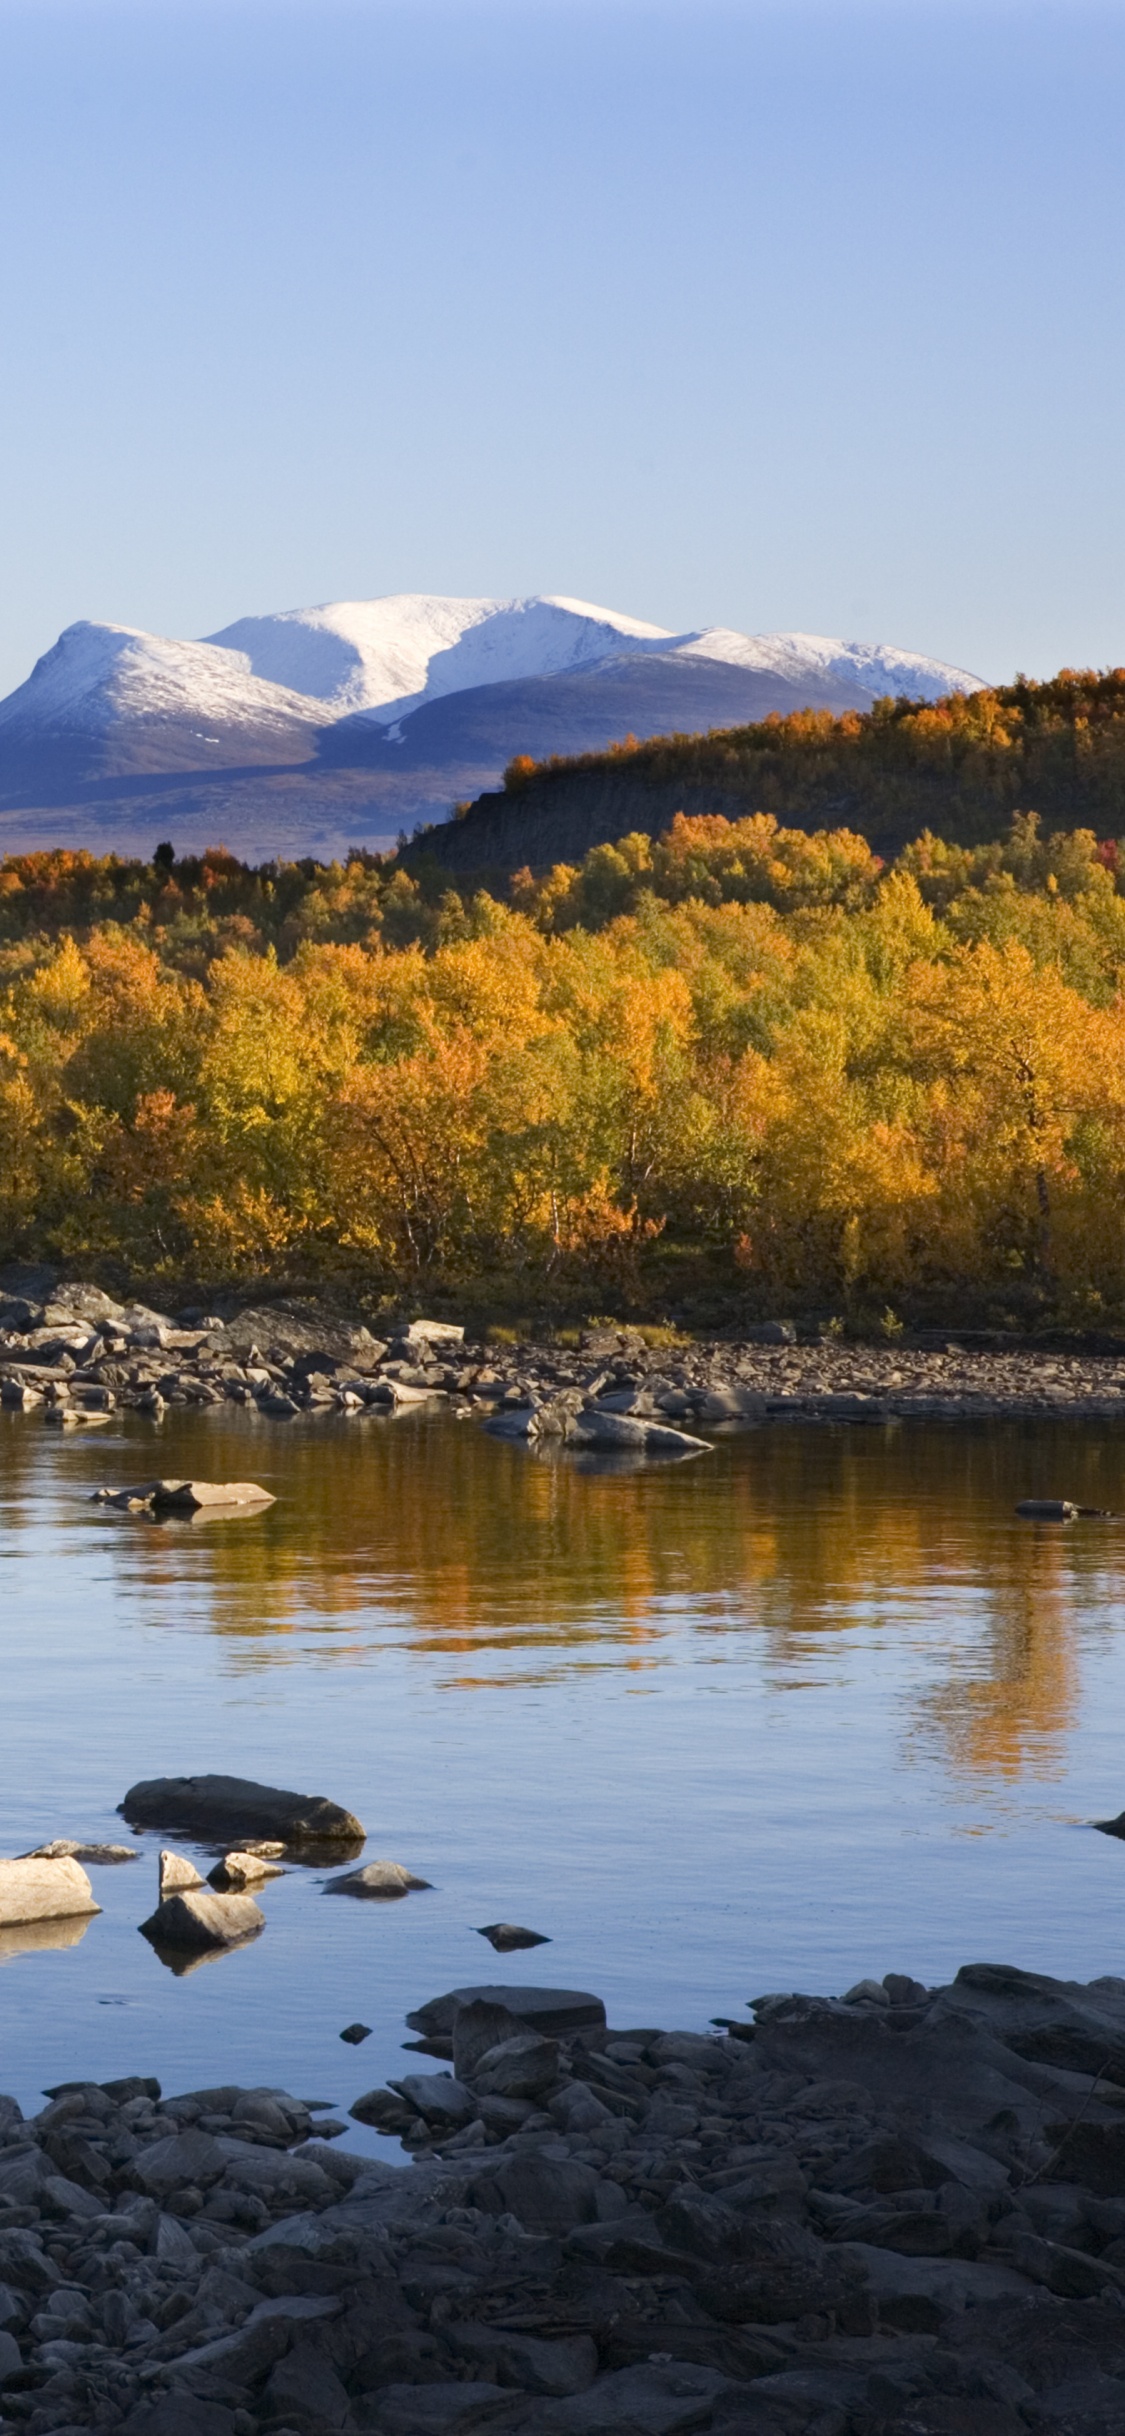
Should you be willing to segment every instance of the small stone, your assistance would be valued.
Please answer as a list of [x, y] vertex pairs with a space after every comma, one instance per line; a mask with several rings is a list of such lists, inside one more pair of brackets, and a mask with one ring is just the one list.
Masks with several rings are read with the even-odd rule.
[[275, 1862], [260, 1854], [242, 1850], [229, 1852], [208, 1874], [208, 1882], [219, 1891], [238, 1891], [251, 1884], [264, 1882], [287, 1873]]
[[343, 2042], [356, 2046], [364, 2042], [372, 2033], [370, 2026], [357, 2022], [349, 2025], [338, 2034]]
[[496, 1952], [506, 1952], [533, 1947], [551, 1941], [549, 1937], [525, 1928], [507, 1923], [493, 1923], [474, 1932], [486, 1938]]
[[161, 1903], [174, 1893], [201, 1887], [205, 1881], [190, 1861], [171, 1850], [161, 1850], [159, 1857], [159, 1899]]

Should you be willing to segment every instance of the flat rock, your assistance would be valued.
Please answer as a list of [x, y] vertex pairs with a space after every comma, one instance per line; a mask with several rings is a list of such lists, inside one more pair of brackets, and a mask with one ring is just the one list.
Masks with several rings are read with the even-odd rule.
[[64, 1838], [54, 1840], [21, 1857], [28, 1859], [52, 1859], [71, 1858], [85, 1865], [118, 1865], [141, 1858], [139, 1847], [117, 1844], [84, 1843]]
[[324, 1893], [344, 1895], [359, 1899], [396, 1899], [413, 1890], [429, 1890], [432, 1883], [414, 1875], [403, 1866], [386, 1860], [375, 1860], [358, 1869], [327, 1881]]
[[287, 1846], [316, 1845], [361, 1846], [366, 1832], [354, 1814], [325, 1797], [302, 1794], [227, 1775], [208, 1775], [142, 1780], [132, 1787], [119, 1807], [121, 1814], [138, 1827], [173, 1827], [207, 1840], [215, 1837], [246, 1836], [255, 1840], [276, 1840]]
[[913, 2257], [877, 2245], [859, 2242], [837, 2245], [842, 2253], [852, 2257], [864, 2272], [869, 2288], [886, 2314], [886, 2305], [908, 2298], [929, 2301], [942, 2316], [1029, 2295], [1036, 2289], [1031, 2279], [1003, 2264], [953, 2258]]
[[156, 1911], [141, 1926], [141, 1932], [158, 1946], [180, 1947], [192, 1951], [230, 1946], [256, 1934], [265, 1924], [265, 1916], [249, 1895], [221, 1895], [196, 1889], [175, 1893], [160, 1902]]
[[408, 2026], [424, 2036], [451, 2035], [460, 2008], [479, 2003], [499, 2008], [522, 2024], [550, 2037], [568, 2036], [582, 2029], [606, 2026], [604, 2002], [592, 1993], [553, 1988], [493, 1984], [462, 1987], [434, 1999], [406, 2016]]
[[587, 1407], [575, 1416], [571, 1436], [576, 1445], [614, 1449], [619, 1448], [671, 1455], [710, 1451], [709, 1442], [689, 1435], [668, 1425], [633, 1416], [603, 1411], [596, 1407]]
[[0, 1928], [17, 1927], [30, 1923], [64, 1920], [95, 1914], [101, 1909], [94, 1899], [91, 1883], [76, 1858], [68, 1854], [55, 1857], [32, 1856], [0, 1861]]
[[744, 2395], [746, 2390], [716, 2370], [679, 2361], [672, 2363], [650, 2363], [601, 2375], [586, 2391], [544, 2406], [542, 2421], [543, 2436], [609, 2436], [620, 2436], [624, 2429], [634, 2436], [674, 2436], [709, 2423], [711, 2411], [723, 2394]]
[[510, 2389], [476, 2378], [470, 2382], [396, 2383], [382, 2388], [375, 2399], [377, 2408], [365, 2424], [379, 2436], [445, 2436], [445, 2432], [471, 2426], [474, 2419], [485, 2417], [488, 2404], [512, 2404], [516, 2398]]
[[93, 1501], [125, 1511], [181, 1512], [192, 1513], [207, 1508], [264, 1507], [276, 1501], [272, 1493], [253, 1482], [219, 1482], [168, 1479], [151, 1482], [133, 1488], [101, 1489], [94, 1493]]

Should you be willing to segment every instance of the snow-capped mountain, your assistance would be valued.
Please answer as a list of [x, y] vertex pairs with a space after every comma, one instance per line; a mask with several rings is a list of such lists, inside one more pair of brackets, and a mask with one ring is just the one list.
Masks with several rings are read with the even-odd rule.
[[206, 640], [244, 655], [254, 675], [316, 697], [332, 717], [364, 712], [390, 726], [426, 700], [478, 686], [560, 673], [622, 651], [661, 648], [668, 639], [664, 630], [580, 601], [544, 596], [504, 601], [421, 595], [394, 595], [366, 602], [339, 602], [267, 616], [244, 618]]
[[67, 628], [36, 665], [30, 677], [0, 704], [0, 775], [16, 762], [49, 765], [80, 759], [109, 771], [209, 768], [252, 759], [284, 764], [314, 752], [323, 714], [305, 697], [254, 677], [244, 656], [201, 643], [175, 641], [124, 627], [81, 622]]
[[385, 726], [397, 725], [419, 707], [447, 695], [488, 685], [571, 673], [628, 654], [658, 654], [710, 659], [803, 684], [828, 679], [852, 684], [871, 697], [890, 690], [935, 697], [949, 690], [973, 690], [981, 680], [936, 660], [888, 648], [801, 634], [749, 636], [719, 627], [677, 634], [585, 602], [551, 595], [499, 601], [395, 594], [368, 602], [341, 602], [241, 620], [207, 638], [209, 644], [242, 654], [254, 676], [316, 698], [332, 718], [365, 713]]
[[0, 708], [0, 843], [111, 842], [125, 851], [151, 851], [153, 822], [197, 846], [220, 838], [242, 852], [342, 852], [351, 843], [387, 844], [397, 830], [446, 815], [453, 801], [496, 785], [508, 758], [595, 750], [628, 733], [696, 732], [808, 707], [862, 710], [888, 691], [929, 699], [984, 682], [964, 669], [895, 648], [803, 634], [743, 634], [717, 627], [677, 634], [609, 609], [556, 595], [501, 600], [406, 594], [243, 618], [202, 641], [179, 641], [119, 625], [82, 622], [68, 627]]

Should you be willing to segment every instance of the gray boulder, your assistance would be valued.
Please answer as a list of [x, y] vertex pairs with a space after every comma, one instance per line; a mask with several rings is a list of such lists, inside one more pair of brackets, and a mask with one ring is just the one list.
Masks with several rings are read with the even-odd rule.
[[453, 2062], [457, 2078], [471, 2081], [477, 2064], [485, 2054], [502, 2043], [519, 2035], [522, 2025], [506, 2007], [485, 2001], [478, 2001], [459, 2006], [452, 2027]]
[[412, 2074], [388, 2085], [430, 2125], [439, 2130], [457, 2130], [474, 2119], [477, 2109], [473, 2092], [448, 2073]]
[[540, 2098], [555, 2087], [559, 2076], [559, 2052], [557, 2042], [529, 2031], [525, 2031], [488, 2049], [479, 2059], [473, 2071], [474, 2085], [481, 2095], [531, 2100]]

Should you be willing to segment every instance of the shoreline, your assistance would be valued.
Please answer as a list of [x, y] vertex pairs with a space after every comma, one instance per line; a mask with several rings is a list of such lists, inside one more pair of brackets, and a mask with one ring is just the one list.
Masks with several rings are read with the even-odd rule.
[[509, 2436], [882, 2436], [1117, 2436], [1125, 2421], [1125, 1978], [1070, 1983], [996, 1964], [971, 1964], [938, 1989], [893, 1973], [833, 1997], [767, 1995], [711, 2035], [610, 2027], [588, 1993], [518, 1987], [455, 1991], [412, 2014], [438, 2061], [355, 2103], [357, 2120], [396, 2119], [415, 2161], [403, 2167], [347, 2152], [347, 2126], [281, 2091], [232, 2085], [166, 2098], [150, 2079], [63, 2084], [31, 2122], [0, 2097], [0, 2427], [45, 2436], [95, 2428], [110, 2436], [469, 2436], [474, 2429]]
[[94, 1285], [60, 1285], [41, 1299], [0, 1293], [0, 1404], [41, 1413], [63, 1426], [94, 1426], [115, 1410], [136, 1410], [157, 1422], [168, 1406], [243, 1404], [278, 1422], [317, 1411], [351, 1414], [420, 1404], [487, 1421], [522, 1412], [535, 1415], [527, 1436], [570, 1436], [568, 1417], [580, 1412], [681, 1430], [794, 1422], [842, 1424], [1061, 1418], [1109, 1420], [1125, 1417], [1125, 1347], [1095, 1351], [963, 1344], [952, 1331], [935, 1341], [854, 1343], [829, 1334], [799, 1341], [791, 1323], [767, 1323], [742, 1335], [691, 1339], [663, 1330], [604, 1325], [568, 1332], [576, 1341], [510, 1342], [495, 1328], [479, 1342], [461, 1323], [416, 1319], [377, 1339], [362, 1321], [295, 1298], [245, 1307], [230, 1317], [199, 1308], [176, 1317], [143, 1305], [118, 1303]]

